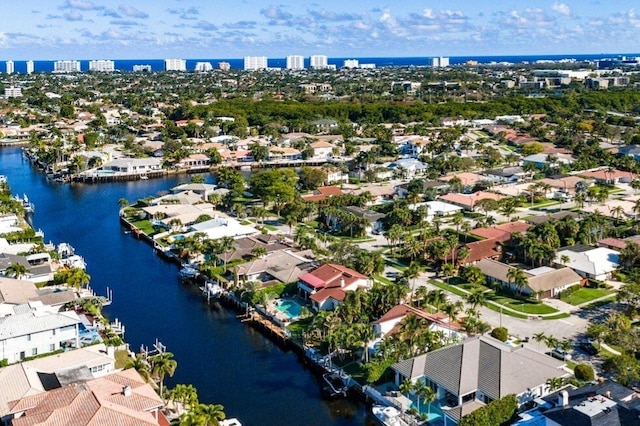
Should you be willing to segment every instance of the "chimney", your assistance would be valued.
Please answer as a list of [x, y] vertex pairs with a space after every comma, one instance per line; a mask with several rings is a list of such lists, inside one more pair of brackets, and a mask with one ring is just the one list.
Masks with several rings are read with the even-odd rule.
[[567, 390], [563, 390], [558, 393], [558, 406], [561, 407], [566, 407], [568, 406], [569, 396]]
[[127, 397], [131, 396], [132, 392], [131, 387], [129, 385], [125, 385], [122, 391], [124, 396]]
[[611, 399], [611, 392], [612, 391], [608, 390], [605, 392], [605, 396], [609, 399]]
[[345, 282], [344, 277], [342, 277], [340, 282], [341, 288], [344, 288], [345, 286]]

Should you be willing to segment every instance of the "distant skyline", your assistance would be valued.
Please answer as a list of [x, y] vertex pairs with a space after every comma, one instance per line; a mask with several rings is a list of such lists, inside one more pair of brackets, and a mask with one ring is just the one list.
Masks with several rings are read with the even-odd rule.
[[640, 28], [640, 17], [636, 12], [637, 0], [577, 0], [524, 2], [517, 0], [451, 0], [445, 3], [433, 0], [405, 0], [401, 2], [357, 0], [317, 0], [311, 3], [289, 0], [282, 0], [272, 3], [254, 0], [229, 1], [179, 0], [139, 0], [126, 2], [105, 0], [28, 0], [3, 9], [3, 22], [0, 33], [0, 60], [194, 58], [238, 58], [248, 55], [275, 57], [321, 54], [336, 57], [403, 57], [626, 53], [640, 51], [637, 39]]

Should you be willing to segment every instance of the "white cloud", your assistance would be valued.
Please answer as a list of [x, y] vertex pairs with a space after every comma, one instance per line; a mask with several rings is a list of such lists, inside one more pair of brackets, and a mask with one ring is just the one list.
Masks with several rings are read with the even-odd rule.
[[142, 19], [150, 17], [147, 13], [143, 12], [132, 6], [124, 4], [123, 4], [119, 6], [118, 11], [123, 15], [134, 18], [138, 18]]
[[569, 16], [571, 15], [571, 11], [569, 6], [568, 5], [564, 3], [554, 2], [554, 3], [551, 7], [552, 10], [560, 14], [565, 16]]
[[100, 6], [96, 5], [92, 2], [87, 0], [66, 0], [60, 8], [67, 9], [76, 9], [88, 11], [91, 10], [100, 10], [104, 9], [104, 6]]

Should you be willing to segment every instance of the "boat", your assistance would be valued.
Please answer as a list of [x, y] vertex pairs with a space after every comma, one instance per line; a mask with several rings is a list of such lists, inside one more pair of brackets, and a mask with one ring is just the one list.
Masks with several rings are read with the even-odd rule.
[[346, 397], [347, 391], [349, 387], [342, 377], [338, 372], [330, 371], [323, 374], [323, 379], [325, 383], [323, 387], [323, 393], [332, 398], [341, 397]]
[[24, 208], [24, 211], [28, 214], [34, 213], [35, 209], [33, 203], [30, 202], [26, 194], [23, 194], [23, 195], [22, 199], [19, 195], [15, 195], [15, 197], [14, 197], [17, 202], [21, 203], [23, 208]]
[[376, 419], [379, 423], [385, 426], [408, 426], [408, 423], [402, 419], [402, 414], [397, 408], [390, 406], [377, 405], [373, 405], [372, 409], [372, 413]]
[[64, 265], [70, 268], [86, 270], [86, 263], [83, 257], [75, 254], [75, 249], [70, 244], [62, 242], [58, 245], [56, 250], [59, 256], [59, 261], [61, 265]]
[[140, 178], [140, 180], [147, 180], [150, 178], [146, 175], [141, 175]]
[[234, 418], [229, 418], [231, 419], [227, 419], [221, 420], [217, 423], [221, 426], [242, 426], [242, 425], [238, 419]]
[[189, 265], [184, 265], [180, 270], [180, 276], [184, 278], [194, 278], [197, 274], [198, 273], [197, 269]]

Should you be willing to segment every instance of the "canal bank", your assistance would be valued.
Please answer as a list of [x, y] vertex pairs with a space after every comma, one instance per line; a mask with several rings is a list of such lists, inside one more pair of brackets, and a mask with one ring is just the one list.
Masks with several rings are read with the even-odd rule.
[[366, 416], [363, 404], [339, 399], [328, 403], [321, 398], [321, 385], [293, 352], [284, 350], [257, 331], [238, 320], [234, 311], [221, 307], [208, 307], [197, 288], [180, 284], [175, 265], [166, 262], [154, 254], [144, 242], [125, 234], [118, 219], [118, 200], [122, 198], [133, 200], [155, 194], [186, 180], [187, 176], [174, 176], [152, 180], [114, 183], [107, 185], [63, 184], [46, 180], [45, 176], [30, 169], [19, 148], [1, 148], [0, 153], [0, 173], [7, 176], [15, 193], [26, 193], [38, 209], [33, 219], [35, 227], [45, 230], [46, 240], [68, 241], [85, 257], [94, 290], [103, 295], [107, 287], [113, 290], [113, 304], [105, 311], [109, 317], [118, 318], [127, 325], [126, 339], [134, 351], [142, 345], [150, 345], [157, 337], [175, 354], [178, 364], [175, 376], [167, 381], [170, 386], [176, 383], [192, 383], [198, 390], [200, 399], [207, 403], [222, 403], [229, 417], [238, 417], [245, 425], [363, 425]]

